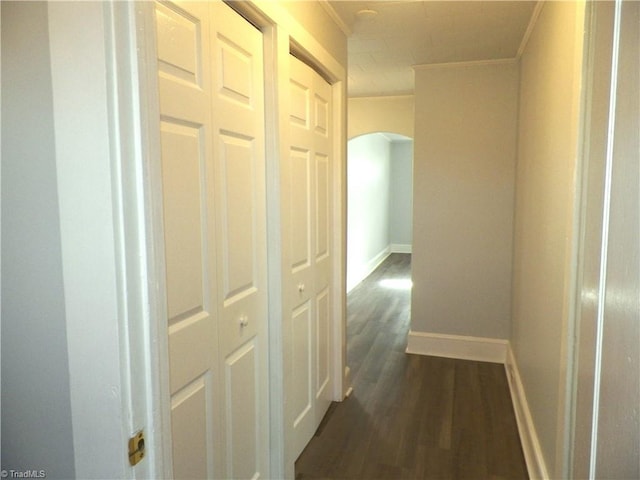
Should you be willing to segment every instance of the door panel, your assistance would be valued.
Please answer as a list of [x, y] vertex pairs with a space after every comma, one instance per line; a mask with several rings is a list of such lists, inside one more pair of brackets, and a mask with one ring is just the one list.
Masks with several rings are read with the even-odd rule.
[[259, 423], [259, 416], [265, 412], [260, 412], [260, 405], [256, 400], [260, 395], [259, 365], [257, 355], [257, 349], [253, 339], [225, 359], [225, 369], [226, 395], [225, 404], [227, 413], [226, 420], [227, 478], [258, 478], [260, 474], [259, 468], [261, 461], [259, 448], [264, 444], [256, 427]]
[[219, 342], [225, 393], [222, 424], [223, 428], [225, 468], [223, 476], [227, 478], [258, 478], [267, 474], [269, 422], [268, 397], [267, 312], [265, 146], [263, 55], [262, 33], [222, 2], [212, 2], [211, 16], [215, 32], [211, 37], [211, 49], [215, 64], [213, 78], [213, 139], [215, 156], [214, 170], [217, 211], [216, 236], [219, 240], [217, 253], [219, 258], [218, 277], [222, 292], [219, 308]]
[[211, 169], [211, 142], [209, 34], [208, 10], [204, 4], [157, 4], [155, 4], [159, 81], [161, 154], [168, 322], [171, 407], [174, 477], [179, 478], [205, 478], [214, 476], [214, 430], [213, 379], [217, 377], [215, 370], [215, 348], [216, 286], [210, 259], [214, 256], [212, 231], [207, 227], [213, 220], [213, 207], [208, 194], [211, 187], [207, 177]]
[[209, 59], [203, 59], [203, 42], [208, 34], [208, 25], [201, 25], [202, 20], [208, 23], [205, 10], [195, 5], [184, 5], [184, 9], [170, 4], [162, 4], [156, 3], [157, 49], [160, 70], [176, 78], [191, 84], [202, 86], [203, 61], [206, 66]]
[[162, 2], [155, 5], [160, 105], [160, 123], [168, 324], [174, 478], [259, 478], [268, 471], [268, 445], [266, 241], [263, 64], [262, 34], [222, 2]]
[[[295, 78], [292, 74], [290, 81], [290, 119], [291, 123], [300, 126], [305, 129], [309, 129], [310, 119], [309, 113], [310, 105], [310, 97], [309, 86], [306, 84], [305, 79], [298, 80], [297, 72], [294, 72]], [[300, 83], [301, 81], [305, 83]]]
[[223, 271], [224, 305], [228, 306], [255, 292], [257, 283], [255, 267], [255, 262], [257, 254], [255, 232], [257, 209], [253, 194], [255, 187], [253, 183], [256, 157], [253, 151], [252, 141], [227, 134], [220, 134], [220, 164], [224, 174], [222, 211], [223, 235]]
[[[316, 388], [315, 393], [316, 399], [327, 398], [329, 394], [325, 390], [328, 386], [330, 380], [329, 371], [329, 344], [330, 340], [329, 335], [329, 321], [330, 303], [329, 288], [327, 287], [320, 292], [317, 297], [317, 305], [316, 310], [317, 314], [316, 329], [317, 327], [316, 338]], [[320, 408], [317, 414], [321, 420], [324, 413]]]
[[284, 351], [287, 370], [292, 372], [291, 379], [285, 378], [285, 397], [288, 401], [287, 412], [287, 460], [292, 462], [307, 444], [325, 413], [330, 403], [328, 386], [331, 382], [329, 363], [330, 330], [331, 316], [329, 288], [331, 280], [331, 257], [329, 248], [331, 231], [331, 140], [330, 133], [331, 87], [312, 69], [291, 55], [290, 60], [290, 156], [283, 165], [283, 226], [285, 273], [285, 309], [289, 312], [286, 338], [290, 339], [291, 346]]
[[163, 121], [160, 126], [161, 130], [162, 178], [164, 196], [164, 221], [166, 234], [165, 243], [165, 253], [167, 277], [168, 313], [171, 322], [184, 316], [203, 309], [203, 263], [201, 190], [200, 185], [203, 179], [201, 160], [205, 147], [200, 128]]
[[323, 96], [317, 92], [314, 97], [315, 105], [315, 118], [314, 129], [317, 134], [322, 136], [327, 139], [329, 135], [329, 97], [326, 93], [330, 94], [330, 90], [324, 89]]
[[[170, 326], [169, 331], [170, 380], [170, 389], [172, 394], [177, 392], [199, 375], [209, 371], [214, 360], [211, 350], [211, 342], [213, 337], [211, 315], [205, 311], [199, 314], [193, 315]], [[188, 361], [180, 361], [180, 359], [188, 359]]]
[[329, 158], [326, 154], [316, 153], [316, 227], [316, 261], [320, 262], [328, 257], [329, 237], [330, 231], [328, 222], [329, 218]]
[[206, 393], [210, 391], [210, 378], [200, 377], [172, 397], [172, 402], [171, 406], [172, 412], [171, 418], [173, 427], [173, 464], [176, 477], [185, 478], [206, 478], [211, 466], [207, 462], [208, 456], [205, 448], [210, 441], [207, 437], [207, 405], [211, 400]]
[[329, 293], [332, 280], [331, 233], [332, 216], [331, 162], [330, 111], [331, 88], [328, 83], [313, 71], [313, 85], [315, 110], [313, 131], [315, 154], [315, 229], [316, 240], [314, 274], [314, 288], [316, 308], [316, 326], [314, 375], [315, 387], [315, 398], [314, 415], [316, 427], [320, 423], [330, 404], [330, 374], [329, 358], [331, 314], [330, 301], [331, 297]]
[[309, 267], [310, 263], [310, 246], [311, 234], [310, 230], [311, 202], [311, 164], [309, 156], [309, 151], [301, 150], [292, 150], [291, 155], [290, 167], [291, 187], [291, 195], [290, 204], [298, 207], [291, 212], [292, 216], [291, 221], [291, 268], [294, 273], [301, 269]]
[[[293, 370], [293, 384], [295, 387], [293, 394], [293, 408], [294, 418], [293, 422], [294, 428], [298, 428], [301, 422], [305, 420], [312, 406], [311, 397], [311, 351], [309, 347], [311, 339], [311, 328], [312, 323], [311, 316], [311, 310], [309, 302], [305, 302], [293, 312], [292, 319], [292, 337], [293, 363], [296, 367]], [[313, 429], [312, 425], [307, 428]]]

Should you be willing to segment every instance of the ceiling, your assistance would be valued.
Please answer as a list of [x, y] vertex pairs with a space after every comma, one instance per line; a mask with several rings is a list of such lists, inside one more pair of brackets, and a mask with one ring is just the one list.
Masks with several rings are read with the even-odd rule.
[[[366, 1], [339, 0], [328, 2], [343, 24], [343, 28], [348, 34], [348, 54], [349, 68], [348, 91], [351, 97], [412, 94], [414, 87], [412, 66], [417, 65], [515, 58], [522, 42], [537, 2], [533, 1]], [[357, 14], [361, 11], [372, 10], [377, 13], [368, 13]]]

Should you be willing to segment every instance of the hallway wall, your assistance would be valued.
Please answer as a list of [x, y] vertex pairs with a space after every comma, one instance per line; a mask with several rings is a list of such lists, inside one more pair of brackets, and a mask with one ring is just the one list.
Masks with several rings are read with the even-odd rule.
[[[296, 21], [325, 49], [329, 52], [340, 65], [347, 66], [347, 44], [345, 35], [340, 28], [318, 1], [280, 0], [279, 3], [283, 6], [285, 11]], [[278, 23], [283, 23], [287, 26], [283, 15], [280, 15], [275, 17]]]
[[410, 95], [403, 96], [365, 97], [348, 98], [348, 138], [350, 139], [364, 134], [378, 132], [391, 132], [414, 138], [414, 96]]
[[584, 13], [584, 2], [547, 2], [543, 8], [520, 61], [520, 107], [518, 119], [518, 158], [516, 178], [516, 202], [514, 236], [514, 276], [513, 281], [512, 346], [545, 462], [551, 476], [557, 478], [565, 475], [563, 461], [567, 430], [565, 426], [569, 413], [566, 403], [570, 381], [567, 374], [571, 287], [574, 258], [574, 227], [578, 131]]
[[516, 62], [416, 67], [416, 89], [414, 179], [414, 200], [412, 332], [508, 339], [510, 334], [512, 235], [518, 75]]
[[49, 478], [73, 478], [75, 473], [67, 342], [67, 331], [55, 148], [52, 82], [48, 44], [49, 38], [47, 5], [42, 2], [2, 2], [0, 6], [3, 20], [2, 37], [2, 228], [2, 309], [1, 320], [2, 342], [2, 407], [1, 414], [2, 438], [0, 463], [5, 470], [44, 469]]
[[370, 272], [389, 253], [389, 203], [390, 143], [382, 134], [370, 134], [353, 139], [348, 142], [347, 170], [348, 192], [347, 246], [347, 292], [367, 276]]
[[389, 224], [389, 239], [392, 251], [402, 251], [410, 254], [412, 243], [413, 221], [412, 217], [413, 213], [413, 141], [408, 139], [404, 141], [393, 141], [390, 145], [390, 187], [389, 209], [390, 213]]

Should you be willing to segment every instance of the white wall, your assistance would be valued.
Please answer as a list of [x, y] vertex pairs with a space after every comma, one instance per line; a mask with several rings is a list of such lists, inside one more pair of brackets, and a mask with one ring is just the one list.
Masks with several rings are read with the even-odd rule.
[[511, 62], [479, 65], [436, 66], [416, 69], [414, 172], [413, 258], [412, 332], [508, 339], [510, 334], [512, 236], [517, 100], [517, 64]]
[[113, 180], [115, 165], [113, 145], [124, 149], [122, 136], [115, 143], [110, 106], [110, 59], [106, 53], [108, 5], [97, 3], [52, 2], [48, 3], [2, 2], [2, 112], [3, 116], [2, 173], [2, 278], [2, 369], [2, 468], [46, 470], [47, 478], [126, 478], [134, 474], [124, 453], [131, 418], [125, 398], [128, 386], [123, 379], [120, 361], [127, 346], [121, 339], [126, 296], [124, 259], [119, 256], [122, 238], [116, 224], [118, 183]]
[[391, 141], [390, 150], [390, 172], [389, 239], [392, 251], [402, 251], [410, 253], [412, 244], [413, 206], [413, 140], [403, 141]]
[[2, 469], [45, 469], [48, 478], [74, 478], [75, 474], [64, 292], [62, 256], [59, 220], [51, 74], [48, 44], [47, 4], [33, 2], [2, 2], [2, 147], [2, 383]]
[[350, 139], [360, 135], [377, 132], [390, 132], [403, 135], [410, 138], [414, 138], [414, 95], [406, 96], [365, 97], [349, 98], [348, 103], [348, 138]]
[[371, 134], [352, 139], [348, 143], [347, 170], [348, 185], [347, 258], [347, 292], [358, 283], [389, 253], [389, 204], [390, 142], [381, 134]]
[[514, 238], [514, 263], [512, 333], [511, 341], [545, 462], [551, 476], [557, 478], [564, 476], [565, 422], [569, 413], [565, 410], [568, 385], [567, 371], [568, 327], [571, 303], [573, 221], [575, 204], [578, 110], [582, 61], [582, 43], [584, 2], [549, 2], [544, 5], [521, 59], [518, 127], [519, 131]]
[[[325, 49], [337, 60], [340, 65], [347, 66], [347, 44], [345, 35], [340, 28], [332, 19], [318, 1], [282, 0], [280, 2], [290, 15]], [[275, 20], [279, 23], [283, 23], [281, 18], [276, 17]], [[267, 0], [267, 4], [271, 0]]]

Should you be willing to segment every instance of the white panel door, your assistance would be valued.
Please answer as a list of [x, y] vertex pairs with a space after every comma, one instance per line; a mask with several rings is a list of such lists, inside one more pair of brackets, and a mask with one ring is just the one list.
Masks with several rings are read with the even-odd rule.
[[223, 2], [156, 3], [157, 42], [160, 97], [162, 170], [167, 296], [169, 319], [169, 348], [174, 478], [259, 478], [268, 472], [268, 403], [265, 164], [262, 34]]
[[268, 439], [269, 434], [267, 329], [268, 325], [266, 239], [265, 144], [263, 59], [263, 38], [261, 32], [222, 2], [211, 2], [212, 33], [211, 38], [211, 52], [214, 69], [212, 81], [215, 196], [217, 220], [216, 229], [218, 264], [220, 373], [223, 383], [223, 439], [222, 450], [225, 468], [223, 474], [224, 478], [258, 478], [268, 474]]
[[159, 83], [161, 150], [167, 301], [168, 315], [171, 409], [174, 478], [210, 478], [214, 476], [215, 460], [214, 430], [216, 426], [215, 385], [218, 381], [216, 340], [217, 296], [214, 238], [211, 226], [216, 220], [212, 201], [213, 179], [211, 100], [210, 24], [208, 6], [203, 3], [155, 3]]
[[283, 236], [285, 326], [287, 343], [285, 351], [285, 388], [287, 428], [287, 459], [292, 462], [308, 443], [330, 405], [331, 372], [330, 365], [330, 346], [332, 261], [330, 247], [332, 201], [331, 178], [331, 87], [318, 73], [295, 57], [290, 56], [290, 133], [290, 155], [283, 161], [282, 176]]

